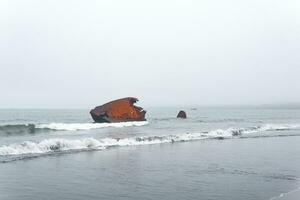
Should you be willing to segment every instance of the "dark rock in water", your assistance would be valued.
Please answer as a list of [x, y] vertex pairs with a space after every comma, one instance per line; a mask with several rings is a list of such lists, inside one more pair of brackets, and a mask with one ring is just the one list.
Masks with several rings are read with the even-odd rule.
[[178, 118], [182, 118], [183, 119], [187, 118], [186, 112], [181, 110], [178, 114], [177, 117]]
[[91, 110], [90, 113], [94, 121], [99, 123], [108, 122], [119, 122], [138, 121], [146, 121], [145, 117], [146, 111], [143, 110], [143, 108], [134, 105], [138, 100], [137, 98], [131, 97], [126, 97], [128, 98], [124, 98], [112, 101], [97, 107]]

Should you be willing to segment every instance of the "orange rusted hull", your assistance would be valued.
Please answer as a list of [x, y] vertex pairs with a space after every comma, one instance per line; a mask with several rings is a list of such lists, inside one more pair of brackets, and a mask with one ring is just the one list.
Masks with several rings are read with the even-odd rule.
[[135, 103], [139, 100], [138, 99], [133, 97], [126, 97], [128, 98], [124, 98], [112, 101], [105, 104], [97, 107], [91, 110], [90, 113], [94, 121], [99, 123], [108, 122], [108, 123], [113, 122], [118, 122], [139, 121], [146, 121], [145, 117], [146, 111], [143, 110], [143, 108], [135, 106], [134, 103]]

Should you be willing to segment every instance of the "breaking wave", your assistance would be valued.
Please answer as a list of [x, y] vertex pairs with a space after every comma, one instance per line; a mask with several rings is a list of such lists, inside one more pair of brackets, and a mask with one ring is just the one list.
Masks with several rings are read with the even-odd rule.
[[206, 134], [196, 133], [192, 134], [188, 133], [187, 134], [183, 134], [163, 136], [148, 136], [142, 137], [122, 138], [124, 139], [116, 138], [107, 138], [97, 139], [93, 138], [73, 139], [61, 139], [63, 138], [46, 139], [39, 142], [26, 141], [21, 143], [6, 145], [0, 147], [0, 156], [18, 155], [29, 154], [41, 154], [45, 153], [62, 151], [79, 150], [85, 150], [89, 149], [92, 150], [105, 149], [110, 147], [121, 146], [132, 146], [153, 144], [170, 143], [196, 140], [209, 138]]
[[98, 140], [91, 138], [85, 138], [83, 139], [72, 140], [62, 139], [47, 139], [43, 140], [40, 142], [35, 142], [27, 141], [23, 142], [0, 147], [0, 155], [12, 155], [33, 154], [40, 154], [58, 151], [77, 150], [83, 150], [88, 148], [93, 149], [102, 149], [101, 145]]
[[139, 126], [143, 126], [148, 124], [148, 122], [146, 121], [135, 121], [133, 122], [129, 122], [109, 123], [58, 123], [42, 124], [36, 125], [36, 128], [41, 129], [61, 130], [71, 131], [80, 130], [86, 130], [103, 128], [112, 127], [120, 128], [121, 127]]
[[219, 134], [236, 136], [244, 134], [248, 134], [261, 132], [266, 131], [278, 131], [291, 130], [295, 129], [300, 128], [300, 124], [265, 124], [265, 125], [249, 127], [247, 128], [230, 128], [225, 130], [221, 129], [214, 130], [209, 132], [211, 134], [215, 134], [213, 135]]
[[114, 127], [118, 128], [122, 127], [139, 126], [147, 125], [149, 123], [146, 121], [136, 121], [135, 122], [131, 122], [109, 123], [59, 123], [37, 124], [22, 124], [4, 125], [0, 126], [0, 133], [4, 133], [8, 135], [12, 134], [33, 133], [47, 131], [69, 131], [84, 130], [97, 129], [110, 127]]
[[[218, 139], [237, 138], [241, 135], [246, 134], [263, 131], [276, 130], [280, 130], [293, 129], [299, 127], [298, 125], [273, 125], [269, 124], [264, 126], [247, 128], [236, 129], [234, 128], [213, 130], [208, 132], [193, 133], [175, 134], [171, 135], [153, 136], [132, 137], [128, 138], [102, 138], [98, 139], [94, 138], [68, 139], [59, 138], [47, 139], [38, 142], [30, 141], [25, 141], [21, 143], [10, 144], [8, 145], [0, 146], [0, 156], [27, 155], [46, 154], [44, 153], [59, 152], [85, 150], [97, 150], [104, 149], [112, 147], [121, 146], [134, 146], [141, 145], [158, 144], [180, 142], [184, 142], [197, 140], [210, 139]], [[137, 123], [130, 123], [124, 126], [133, 125], [145, 125], [145, 122], [141, 122]], [[77, 130], [77, 126], [68, 127], [67, 126], [68, 130]], [[124, 123], [121, 124], [121, 122], [118, 127], [123, 127]], [[105, 125], [103, 124], [94, 124], [97, 125]], [[58, 129], [61, 127], [53, 127]], [[66, 128], [64, 125], [64, 131]]]

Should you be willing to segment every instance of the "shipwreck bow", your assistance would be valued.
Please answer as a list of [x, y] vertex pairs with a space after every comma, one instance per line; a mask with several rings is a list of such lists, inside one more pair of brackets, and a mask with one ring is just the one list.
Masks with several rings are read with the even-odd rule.
[[98, 123], [113, 122], [119, 122], [138, 121], [146, 121], [145, 116], [146, 112], [143, 108], [133, 105], [139, 100], [136, 98], [132, 97], [128, 97], [126, 98], [118, 99], [96, 107], [90, 111], [90, 113], [94, 121]]

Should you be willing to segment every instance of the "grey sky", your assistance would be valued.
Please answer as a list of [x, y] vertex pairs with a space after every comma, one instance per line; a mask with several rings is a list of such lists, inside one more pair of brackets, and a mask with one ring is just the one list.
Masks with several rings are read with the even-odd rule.
[[257, 104], [291, 102], [300, 102], [300, 1], [296, 0], [203, 0], [199, 1], [183, 0], [153, 0], [149, 1], [133, 0], [48, 0], [18, 0], [0, 0], [0, 91], [0, 108], [89, 108], [115, 98], [127, 96], [135, 96], [141, 99], [140, 105], [152, 106], [163, 105], [205, 105], [238, 104]]

